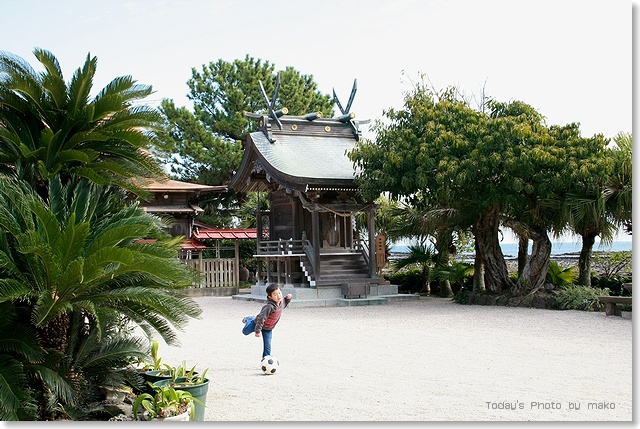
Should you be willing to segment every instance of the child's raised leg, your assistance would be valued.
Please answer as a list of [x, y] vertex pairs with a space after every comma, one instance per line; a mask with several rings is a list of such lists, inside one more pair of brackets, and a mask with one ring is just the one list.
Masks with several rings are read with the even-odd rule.
[[242, 330], [243, 335], [248, 335], [254, 332], [255, 330], [255, 321], [253, 316], [249, 316], [244, 319], [246, 319], [245, 324]]

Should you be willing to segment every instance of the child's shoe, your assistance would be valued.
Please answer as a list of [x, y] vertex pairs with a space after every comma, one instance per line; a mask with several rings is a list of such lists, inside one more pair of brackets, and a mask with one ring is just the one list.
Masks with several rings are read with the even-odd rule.
[[246, 323], [250, 316], [247, 316], [243, 318], [242, 321], [243, 324], [247, 324]]

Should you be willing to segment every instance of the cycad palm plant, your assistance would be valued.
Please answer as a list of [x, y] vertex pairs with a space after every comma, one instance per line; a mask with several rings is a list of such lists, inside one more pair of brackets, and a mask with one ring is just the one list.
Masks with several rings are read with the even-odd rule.
[[134, 180], [138, 177], [161, 177], [162, 171], [146, 150], [155, 137], [155, 131], [161, 122], [161, 115], [157, 110], [137, 103], [152, 92], [152, 86], [138, 84], [129, 76], [116, 77], [92, 99], [90, 97], [98, 58], [87, 55], [84, 65], [76, 70], [70, 82], [66, 83], [56, 57], [49, 51], [35, 48], [34, 55], [44, 68], [42, 72], [35, 71], [24, 59], [6, 52], [0, 52], [0, 172], [11, 173], [37, 187], [41, 196], [46, 195], [46, 183], [52, 177], [62, 174], [66, 178], [73, 174], [87, 178], [99, 184], [115, 184], [136, 193], [144, 193]]
[[474, 272], [474, 265], [463, 262], [454, 262], [449, 265], [444, 265], [436, 266], [432, 271], [432, 277], [440, 281], [447, 281], [460, 287], [467, 277], [473, 276]]
[[397, 270], [411, 266], [418, 266], [421, 268], [423, 284], [423, 292], [427, 294], [431, 294], [430, 286], [431, 274], [431, 269], [436, 265], [438, 255], [436, 251], [430, 246], [420, 244], [416, 245], [410, 245], [408, 248], [409, 251], [407, 256], [397, 260], [394, 265]]
[[51, 389], [55, 389], [57, 385], [63, 388], [58, 393], [68, 392], [63, 379], [54, 372], [40, 366], [44, 361], [45, 353], [39, 346], [37, 339], [37, 333], [34, 327], [28, 323], [23, 323], [25, 310], [23, 306], [18, 307], [9, 302], [1, 302], [0, 307], [0, 421], [17, 420], [34, 420], [38, 417], [37, 402], [29, 386], [29, 378], [35, 376], [46, 380]]
[[[82, 314], [89, 320], [89, 329], [98, 328], [96, 334], [99, 341], [103, 338], [104, 317], [124, 317], [150, 335], [157, 331], [167, 343], [177, 343], [176, 329], [183, 329], [190, 318], [200, 316], [201, 310], [197, 304], [180, 291], [194, 283], [196, 274], [176, 258], [179, 238], [161, 238], [159, 220], [133, 205], [128, 207], [111, 191], [82, 179], [72, 180], [65, 186], [57, 176], [47, 186], [49, 192], [47, 200], [41, 198], [29, 184], [14, 178], [0, 177], [0, 303], [9, 303], [21, 312], [20, 322], [37, 332], [35, 339], [45, 360], [33, 360], [43, 371], [28, 379], [30, 388], [43, 384], [42, 392], [50, 392], [50, 397], [39, 398], [40, 416], [46, 415], [47, 404], [70, 403], [72, 396], [52, 375], [50, 380], [41, 374], [59, 371], [73, 392], [79, 388], [70, 381], [81, 379], [81, 374], [73, 375], [64, 367], [70, 353], [68, 345], [70, 323], [73, 317]], [[157, 241], [141, 243], [139, 239], [157, 236]]]
[[105, 401], [105, 392], [114, 389], [122, 389], [125, 385], [141, 389], [143, 385], [131, 363], [135, 360], [145, 359], [148, 355], [145, 351], [147, 344], [145, 340], [134, 336], [131, 327], [127, 325], [127, 319], [108, 311], [97, 318], [82, 310], [73, 312], [70, 316], [70, 326], [68, 330], [68, 348], [58, 370], [65, 378], [73, 381], [74, 400], [62, 405], [61, 412], [75, 420], [99, 420], [108, 418], [123, 412], [120, 408]]

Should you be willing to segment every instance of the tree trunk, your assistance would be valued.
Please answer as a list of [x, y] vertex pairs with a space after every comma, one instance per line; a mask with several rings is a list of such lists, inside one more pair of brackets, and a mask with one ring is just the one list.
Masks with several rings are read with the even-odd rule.
[[446, 298], [450, 298], [454, 296], [451, 286], [451, 284], [450, 280], [440, 280], [439, 283], [440, 293], [440, 297]]
[[479, 253], [478, 246], [477, 238], [474, 237], [474, 242], [475, 254], [474, 263], [473, 286], [473, 292], [483, 292], [487, 289], [485, 287], [484, 276], [484, 265], [481, 257]]
[[546, 231], [542, 229], [532, 229], [530, 231], [530, 235], [533, 241], [532, 252], [531, 256], [515, 286], [514, 291], [515, 295], [523, 295], [527, 293], [534, 293], [544, 287], [549, 265], [551, 250], [551, 242]]
[[[46, 326], [36, 328], [38, 337], [39, 345], [46, 351], [54, 350], [62, 354], [66, 354], [68, 343], [67, 341], [70, 322], [70, 315], [63, 313], [50, 321]], [[57, 420], [63, 416], [59, 410], [51, 406], [51, 401], [52, 393], [42, 380], [38, 379], [34, 379], [29, 382], [30, 386], [36, 393], [38, 411], [39, 419], [47, 421]]]
[[[440, 266], [450, 266], [450, 249], [453, 242], [453, 234], [451, 229], [440, 229], [436, 234], [436, 250], [438, 253], [437, 264]], [[438, 283], [440, 293], [440, 297], [448, 298], [454, 296], [451, 286], [450, 281], [446, 280], [440, 280]]]
[[480, 255], [485, 268], [484, 277], [486, 287], [488, 291], [499, 293], [513, 286], [513, 281], [509, 278], [508, 269], [498, 240], [499, 222], [499, 207], [494, 205], [479, 217], [474, 228], [474, 234], [476, 238], [476, 256]]
[[429, 268], [427, 265], [423, 266], [422, 274], [423, 282], [423, 293], [429, 295], [431, 294], [430, 283], [430, 272]]
[[63, 354], [66, 353], [67, 345], [67, 334], [70, 322], [69, 314], [63, 313], [53, 319], [45, 326], [37, 328], [39, 343], [44, 350], [53, 349], [58, 351]]
[[582, 246], [580, 254], [578, 263], [579, 271], [578, 284], [589, 287], [591, 286], [591, 258], [592, 250], [597, 234], [593, 233], [589, 233], [591, 234], [582, 235]]
[[529, 255], [528, 254], [529, 239], [523, 235], [518, 235], [519, 242], [518, 243], [518, 277], [522, 276], [523, 270], [527, 263]]

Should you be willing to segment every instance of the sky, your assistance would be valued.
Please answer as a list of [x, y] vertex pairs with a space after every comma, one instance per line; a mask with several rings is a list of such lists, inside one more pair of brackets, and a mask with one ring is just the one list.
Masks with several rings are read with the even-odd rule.
[[382, 118], [385, 109], [402, 107], [404, 95], [422, 75], [437, 90], [455, 85], [468, 99], [478, 98], [482, 92], [500, 101], [524, 100], [546, 117], [549, 126], [578, 122], [583, 136], [601, 134], [610, 139], [620, 132], [632, 132], [632, 17], [637, 7], [634, 2], [617, 0], [321, 0], [181, 0], [0, 0], [0, 49], [20, 56], [40, 70], [32, 50], [37, 47], [51, 51], [58, 58], [67, 82], [89, 54], [98, 58], [94, 94], [117, 76], [130, 75], [140, 83], [152, 85], [155, 91], [146, 101], [155, 106], [164, 98], [172, 99], [176, 105], [192, 108], [186, 83], [194, 68], [199, 72], [204, 64], [222, 59], [229, 62], [249, 56], [273, 63], [278, 71], [289, 66], [313, 77], [322, 93], [331, 94], [334, 89], [345, 106], [355, 79], [358, 88], [351, 110], [359, 120]]
[[322, 92], [330, 94], [334, 88], [344, 106], [356, 78], [358, 89], [351, 111], [360, 119], [377, 119], [389, 107], [402, 107], [403, 96], [422, 73], [437, 90], [454, 85], [470, 98], [483, 92], [501, 101], [521, 100], [535, 107], [552, 124], [580, 123], [583, 136], [601, 133], [610, 138], [621, 132], [632, 132], [632, 2], [617, 0], [542, 0], [532, 1], [510, 0], [324, 0], [320, 1], [298, 0], [241, 1], [221, 0], [0, 0], [0, 49], [19, 55], [38, 68], [33, 52], [35, 46], [51, 51], [59, 60], [67, 82], [89, 53], [98, 58], [95, 93], [116, 76], [131, 75], [140, 83], [149, 84], [157, 91], [146, 101], [154, 105], [164, 98], [173, 99], [178, 106], [193, 107], [187, 97], [190, 72], [218, 59], [231, 61], [249, 56], [273, 63], [278, 70], [290, 66], [313, 77]]

